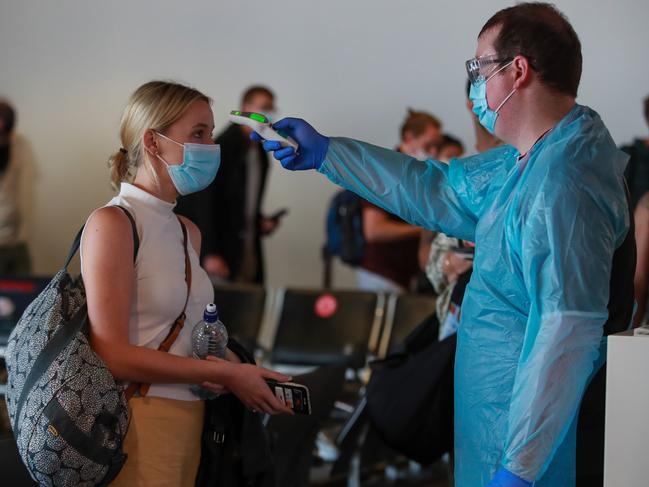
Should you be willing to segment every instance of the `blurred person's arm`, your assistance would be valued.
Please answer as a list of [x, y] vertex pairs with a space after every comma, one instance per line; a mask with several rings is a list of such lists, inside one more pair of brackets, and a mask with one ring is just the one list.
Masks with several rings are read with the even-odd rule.
[[635, 232], [637, 251], [637, 261], [634, 281], [635, 293], [635, 297], [637, 304], [637, 309], [634, 318], [634, 326], [640, 325], [644, 319], [647, 311], [647, 306], [649, 274], [649, 193], [645, 193], [637, 205], [634, 213], [635, 227]]
[[418, 258], [419, 266], [420, 270], [425, 272], [429, 257], [432, 243], [437, 233], [427, 230], [422, 230], [420, 237], [418, 252]]
[[406, 223], [393, 220], [388, 213], [376, 207], [364, 205], [362, 210], [363, 232], [366, 241], [370, 243], [393, 242], [420, 236], [421, 228]]
[[202, 262], [202, 267], [208, 274], [224, 279], [230, 278], [230, 270], [228, 265], [226, 261], [221, 256], [214, 254], [208, 254], [203, 257]]

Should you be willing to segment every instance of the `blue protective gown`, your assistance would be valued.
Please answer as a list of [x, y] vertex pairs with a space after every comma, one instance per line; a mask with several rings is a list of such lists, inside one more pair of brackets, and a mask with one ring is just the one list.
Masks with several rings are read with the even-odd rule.
[[574, 486], [575, 479], [575, 416], [590, 375], [602, 364], [605, 352], [603, 326], [608, 317], [609, 285], [614, 250], [622, 243], [630, 225], [623, 179], [627, 156], [619, 151], [599, 116], [589, 108], [577, 105], [520, 162], [517, 150], [508, 145], [471, 157], [454, 160], [448, 165], [432, 160], [420, 161], [386, 149], [346, 138], [332, 138], [321, 172], [340, 185], [412, 223], [476, 243], [474, 271], [463, 302], [455, 368], [455, 474], [457, 487], [481, 487], [488, 483], [500, 465], [540, 487]]

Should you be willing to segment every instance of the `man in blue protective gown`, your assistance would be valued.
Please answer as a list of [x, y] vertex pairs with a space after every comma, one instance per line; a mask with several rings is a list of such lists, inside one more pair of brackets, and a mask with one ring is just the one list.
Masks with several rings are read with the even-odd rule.
[[498, 12], [485, 25], [479, 35], [475, 58], [467, 62], [474, 111], [483, 125], [508, 145], [445, 165], [435, 160], [419, 161], [402, 154], [351, 139], [323, 136], [301, 119], [284, 119], [274, 126], [296, 139], [300, 149], [283, 148], [269, 140], [263, 143], [288, 170], [316, 169], [334, 182], [414, 224], [476, 243], [475, 269], [464, 299], [455, 370], [455, 474], [457, 487], [514, 486], [562, 487], [575, 485], [575, 419], [586, 385], [605, 360], [605, 333], [625, 328], [630, 323], [632, 292], [619, 296], [621, 286], [614, 285], [614, 257], [623, 244], [633, 246], [623, 174], [628, 157], [618, 150], [597, 112], [575, 103], [582, 67], [581, 44], [569, 21], [550, 4], [521, 4]]

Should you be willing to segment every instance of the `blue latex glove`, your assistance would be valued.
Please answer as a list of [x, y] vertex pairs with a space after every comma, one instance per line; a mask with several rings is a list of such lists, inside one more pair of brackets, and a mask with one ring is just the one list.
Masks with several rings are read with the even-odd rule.
[[275, 130], [289, 136], [295, 140], [299, 146], [297, 154], [292, 147], [281, 147], [280, 143], [276, 141], [271, 141], [263, 140], [255, 131], [250, 135], [251, 139], [257, 141], [263, 141], [262, 145], [267, 152], [273, 152], [274, 157], [279, 160], [283, 167], [290, 170], [298, 170], [319, 169], [323, 162], [329, 146], [329, 138], [322, 135], [315, 130], [312, 126], [302, 119], [290, 118], [285, 118], [272, 125]]
[[530, 487], [534, 484], [525, 480], [508, 471], [507, 469], [501, 467], [496, 473], [493, 479], [486, 487]]

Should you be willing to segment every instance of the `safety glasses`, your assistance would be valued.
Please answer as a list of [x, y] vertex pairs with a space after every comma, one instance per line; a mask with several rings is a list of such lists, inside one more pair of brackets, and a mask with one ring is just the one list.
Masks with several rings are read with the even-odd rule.
[[501, 64], [512, 61], [512, 58], [499, 58], [496, 54], [477, 57], [466, 61], [466, 67], [469, 80], [471, 84], [476, 85], [486, 80]]

